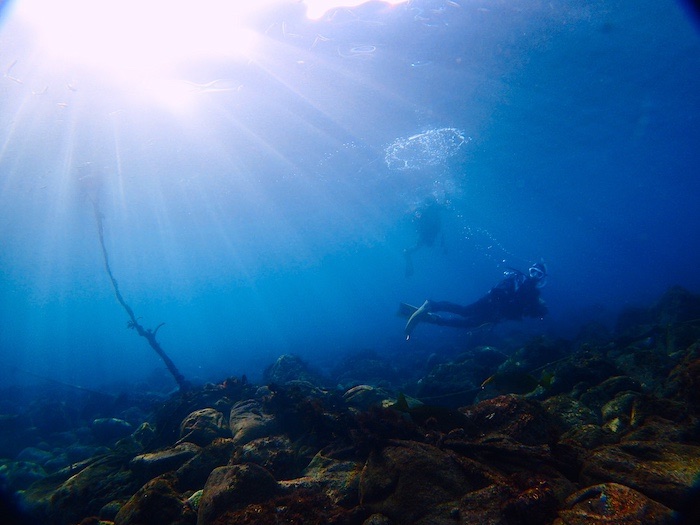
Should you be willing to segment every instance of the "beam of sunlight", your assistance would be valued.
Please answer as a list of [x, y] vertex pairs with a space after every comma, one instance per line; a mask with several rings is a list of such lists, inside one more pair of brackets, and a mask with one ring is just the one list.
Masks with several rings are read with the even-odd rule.
[[[26, 102], [19, 105], [20, 134], [13, 131], [15, 123], [0, 134], [0, 160], [6, 160], [7, 152], [17, 150], [18, 139], [26, 136], [34, 148], [39, 142], [45, 154], [36, 158], [36, 165], [11, 178], [37, 188], [41, 176], [50, 181], [36, 196], [37, 202], [56, 198], [50, 211], [56, 220], [52, 227], [66, 226], [65, 209], [82, 203], [74, 168], [90, 161], [105, 169], [105, 195], [112, 197], [110, 227], [139, 232], [139, 221], [149, 209], [155, 217], [144, 217], [143, 223], [156, 222], [159, 232], [187, 231], [187, 216], [169, 203], [182, 191], [195, 209], [209, 210], [209, 223], [215, 225], [218, 208], [239, 207], [243, 210], [218, 227], [230, 258], [241, 257], [237, 272], [243, 274], [280, 260], [311, 261], [320, 242], [308, 231], [309, 213], [296, 223], [287, 218], [307, 202], [318, 202], [316, 215], [330, 214], [338, 228], [350, 219], [340, 204], [364, 198], [361, 190], [343, 196], [344, 201], [335, 206], [333, 184], [301, 176], [309, 168], [311, 155], [297, 154], [293, 147], [295, 136], [313, 137], [313, 144], [337, 148], [356, 135], [344, 122], [345, 113], [338, 109], [337, 87], [360, 90], [357, 95], [380, 102], [401, 96], [379, 91], [382, 85], [359, 78], [357, 68], [333, 64], [339, 57], [318, 52], [310, 41], [307, 47], [248, 29], [263, 8], [284, 3], [300, 5], [298, 0], [261, 0], [252, 3], [227, 0], [204, 0], [196, 5], [180, 0], [69, 0], [59, 3], [48, 0], [21, 0], [10, 14], [23, 24], [2, 29], [20, 29], [22, 47], [3, 46], [7, 56], [0, 64], [5, 73], [3, 90]], [[326, 71], [335, 81], [325, 86], [318, 100], [309, 92], [309, 76]], [[251, 217], [261, 218], [260, 224], [281, 224], [267, 239], [249, 227]], [[278, 190], [279, 186], [301, 188], [295, 202]], [[115, 234], [122, 244], [137, 243], [135, 234]], [[175, 176], [179, 170], [192, 172], [190, 185]], [[219, 162], [227, 167], [213, 175], [206, 172]], [[341, 1], [323, 3], [325, 11], [346, 3]], [[375, 46], [368, 44], [355, 52], [373, 54]], [[307, 17], [316, 16], [312, 8], [321, 2], [309, 2]], [[285, 136], [280, 131], [293, 123], [295, 131]], [[306, 28], [297, 9], [293, 20]], [[7, 98], [0, 106], [19, 107]], [[200, 189], [213, 179], [217, 188]], [[52, 169], [51, 159], [57, 159], [61, 169]], [[126, 260], [133, 254], [128, 247], [123, 249]], [[337, 45], [330, 36], [321, 43]], [[176, 245], [175, 237], [166, 239], [165, 244]], [[281, 118], [283, 126], [267, 120]], [[47, 242], [48, 250], [59, 249]]]
[[193, 94], [204, 90], [198, 86], [186, 86], [181, 77], [182, 68], [209, 60], [250, 60], [260, 36], [247, 26], [252, 10], [246, 3], [223, 0], [203, 0], [195, 5], [188, 1], [176, 0], [150, 0], [146, 2], [135, 0], [68, 0], [61, 2], [42, 0], [25, 0], [16, 4], [15, 15], [33, 30], [35, 45], [44, 62], [44, 68], [64, 71], [68, 68], [106, 79], [131, 95], [141, 95], [162, 103], [167, 109], [179, 109], [193, 102]]
[[[66, 67], [86, 69], [116, 85], [131, 96], [137, 95], [162, 104], [166, 109], [178, 112], [195, 106], [196, 94], [231, 90], [231, 86], [212, 83], [194, 84], [188, 87], [184, 83], [183, 70], [190, 65], [202, 64], [209, 60], [246, 61], [255, 60], [263, 36], [251, 28], [259, 18], [271, 9], [287, 4], [299, 4], [298, 0], [258, 0], [254, 3], [225, 0], [202, 0], [194, 4], [189, 0], [65, 0], [61, 2], [50, 0], [24, 0], [13, 5], [15, 14], [32, 29], [37, 50], [45, 62], [45, 67], [65, 71]], [[305, 0], [307, 18], [317, 19], [334, 9], [356, 6], [367, 0]], [[395, 5], [403, 1], [393, 0], [385, 3]], [[230, 84], [232, 80], [223, 80], [224, 84]]]

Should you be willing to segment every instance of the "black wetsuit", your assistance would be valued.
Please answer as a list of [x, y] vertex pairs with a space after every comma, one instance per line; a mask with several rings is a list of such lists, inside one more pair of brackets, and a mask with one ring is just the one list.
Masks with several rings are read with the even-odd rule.
[[[438, 302], [430, 301], [428, 310], [432, 317], [432, 322], [437, 325], [460, 327], [475, 327], [488, 323], [494, 323], [506, 320], [519, 320], [525, 317], [542, 317], [547, 314], [547, 309], [540, 297], [540, 291], [538, 287], [538, 281], [527, 276], [521, 272], [515, 270], [508, 273], [506, 278], [493, 288], [484, 296], [475, 302], [466, 306], [444, 301]], [[460, 317], [440, 317], [434, 312], [448, 312]]]

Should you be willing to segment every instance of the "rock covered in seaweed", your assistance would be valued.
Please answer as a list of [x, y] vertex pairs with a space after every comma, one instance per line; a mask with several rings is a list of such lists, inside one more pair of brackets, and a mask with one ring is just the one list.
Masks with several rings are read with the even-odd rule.
[[192, 458], [198, 454], [201, 448], [193, 443], [188, 442], [184, 442], [173, 447], [155, 452], [137, 455], [130, 461], [129, 466], [134, 472], [147, 479], [153, 478], [179, 468]]
[[268, 436], [273, 435], [279, 431], [279, 423], [274, 415], [265, 412], [261, 402], [254, 399], [249, 399], [235, 404], [231, 409], [229, 420], [230, 431], [233, 437], [233, 440], [236, 445], [242, 445], [256, 439]]
[[611, 523], [623, 525], [671, 525], [674, 521], [674, 515], [670, 509], [639, 492], [626, 486], [615, 483], [606, 483], [585, 488], [569, 496], [560, 511], [553, 525], [605, 525]]
[[360, 501], [370, 512], [385, 515], [396, 523], [439, 523], [454, 519], [453, 511], [459, 508], [459, 500], [466, 493], [481, 489], [493, 483], [499, 476], [486, 467], [448, 451], [444, 451], [433, 446], [412, 441], [398, 441], [372, 453], [364, 466], [360, 480]]
[[180, 423], [180, 440], [187, 441], [202, 446], [206, 446], [218, 437], [229, 437], [230, 433], [227, 422], [221, 412], [213, 408], [204, 408], [192, 412]]
[[176, 481], [169, 475], [153, 478], [137, 491], [124, 505], [116, 515], [114, 521], [115, 525], [195, 525], [195, 513], [185, 502], [174, 486]]
[[686, 502], [687, 495], [692, 494], [700, 474], [700, 447], [694, 445], [663, 442], [628, 442], [618, 445], [608, 445], [593, 450], [584, 459], [581, 474], [581, 482], [585, 484], [612, 482], [630, 487], [671, 508], [680, 509]]
[[225, 522], [226, 514], [246, 507], [252, 504], [265, 502], [280, 492], [280, 488], [274, 478], [263, 468], [253, 464], [244, 464], [216, 468], [211, 473], [203, 489], [197, 516], [197, 525], [212, 525]]
[[312, 368], [309, 364], [299, 357], [295, 355], [286, 354], [279, 357], [274, 364], [270, 365], [264, 372], [263, 376], [263, 380], [268, 383], [284, 385], [292, 381], [302, 381], [317, 385], [327, 384], [327, 380], [317, 371]]

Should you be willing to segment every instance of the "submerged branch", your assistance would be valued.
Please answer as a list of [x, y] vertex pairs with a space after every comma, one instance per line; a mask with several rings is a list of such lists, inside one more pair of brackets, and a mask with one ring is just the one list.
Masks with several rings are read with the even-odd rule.
[[185, 391], [189, 388], [189, 384], [177, 368], [174, 363], [164, 351], [156, 339], [156, 334], [158, 330], [164, 323], [159, 324], [154, 330], [146, 329], [140, 324], [132, 309], [126, 302], [120, 292], [117, 281], [114, 276], [110, 267], [108, 254], [104, 240], [102, 216], [96, 200], [93, 200], [93, 207], [105, 268], [111, 282], [117, 300], [126, 312], [130, 319], [129, 326], [135, 329], [139, 335], [145, 338], [149, 344], [161, 358], [178, 385], [181, 391]]

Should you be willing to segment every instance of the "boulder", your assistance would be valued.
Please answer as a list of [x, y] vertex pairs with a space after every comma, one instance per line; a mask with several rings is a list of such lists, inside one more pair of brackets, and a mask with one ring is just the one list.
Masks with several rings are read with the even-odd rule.
[[511, 439], [527, 445], [539, 445], [555, 442], [561, 430], [558, 421], [545, 410], [540, 402], [527, 399], [521, 396], [512, 394], [500, 396], [480, 402], [476, 405], [460, 410], [467, 415], [473, 427], [477, 429], [481, 435], [495, 434], [507, 436]]
[[103, 444], [108, 444], [125, 437], [131, 434], [134, 430], [131, 424], [124, 420], [116, 418], [99, 418], [92, 421], [91, 429], [94, 436], [98, 443]]
[[169, 476], [164, 476], [153, 479], [136, 492], [119, 511], [116, 515], [114, 525], [195, 525], [195, 514], [188, 505], [184, 505], [184, 501], [173, 487], [173, 481]]
[[348, 406], [361, 410], [367, 410], [373, 406], [386, 406], [395, 402], [395, 399], [385, 390], [381, 388], [363, 384], [355, 386], [349, 389], [343, 394], [343, 398]]
[[411, 441], [398, 441], [380, 450], [376, 450], [371, 453], [362, 471], [360, 479], [360, 500], [362, 505], [372, 513], [379, 513], [386, 516], [395, 522], [404, 524], [415, 523], [422, 519], [434, 522], [450, 519], [452, 510], [458, 507], [459, 499], [466, 493], [480, 489], [491, 484], [494, 478], [485, 467], [448, 451], [443, 451], [434, 446]]
[[515, 491], [506, 485], [500, 484], [493, 484], [466, 494], [459, 500], [458, 514], [457, 519], [453, 520], [453, 523], [488, 525], [506, 525], [510, 523], [505, 517], [502, 510], [506, 505], [509, 500], [515, 496]]
[[559, 517], [555, 520], [553, 525], [607, 525], [611, 524], [622, 525], [670, 525], [673, 521], [673, 514], [670, 509], [639, 492], [623, 485], [612, 483], [606, 483], [583, 489], [571, 495], [558, 513]]
[[542, 405], [548, 413], [558, 420], [564, 428], [569, 429], [576, 428], [585, 425], [591, 424], [596, 425], [601, 423], [598, 413], [585, 405], [579, 400], [575, 399], [568, 395], [556, 395], [543, 401]]
[[[665, 395], [677, 399], [687, 406], [694, 415], [700, 415], [700, 359], [693, 355], [689, 355], [670, 372], [665, 387]], [[695, 352], [700, 352], [700, 343], [696, 343], [695, 348]]]
[[607, 445], [617, 443], [619, 436], [617, 436], [610, 430], [594, 424], [587, 424], [572, 428], [562, 435], [560, 442], [571, 444], [580, 448], [591, 450], [603, 445]]
[[179, 468], [190, 459], [200, 452], [201, 448], [193, 443], [185, 442], [174, 447], [159, 451], [136, 456], [130, 462], [130, 466], [133, 471], [145, 478], [149, 479], [154, 477]]
[[322, 378], [320, 373], [314, 370], [304, 361], [300, 357], [293, 355], [286, 354], [279, 357], [276, 362], [267, 368], [263, 374], [263, 378], [266, 383], [273, 383], [283, 385], [291, 381], [301, 381], [308, 382], [315, 385], [322, 385], [327, 382]]
[[111, 501], [129, 498], [138, 488], [140, 484], [131, 470], [125, 468], [125, 458], [114, 455], [109, 455], [73, 465], [32, 485], [22, 496], [22, 503], [32, 516], [49, 523], [76, 523], [86, 516], [97, 515], [104, 506]]
[[268, 470], [278, 480], [295, 478], [304, 466], [299, 464], [302, 458], [299, 458], [288, 436], [278, 435], [255, 439], [237, 448], [233, 456], [232, 463], [254, 463]]
[[235, 445], [231, 438], [218, 438], [209, 445], [203, 448], [193, 457], [176, 470], [179, 488], [183, 490], [197, 490], [204, 486], [209, 475], [215, 468], [229, 464], [232, 454], [235, 449]]
[[641, 387], [638, 381], [627, 376], [613, 376], [590, 388], [586, 392], [582, 393], [579, 399], [582, 404], [599, 413], [603, 406], [614, 398], [618, 394], [622, 392], [641, 392]]
[[363, 521], [362, 525], [393, 525], [389, 518], [381, 514], [375, 513], [370, 516], [365, 520]]
[[280, 482], [280, 485], [287, 489], [296, 489], [301, 488], [311, 491], [320, 491], [328, 497], [333, 504], [349, 508], [359, 504], [359, 481], [363, 466], [361, 462], [334, 459], [326, 456], [319, 452], [304, 471], [303, 476], [292, 480]]
[[627, 442], [616, 445], [604, 446], [589, 453], [584, 459], [581, 474], [581, 483], [592, 484], [609, 482], [616, 483], [630, 487], [659, 502], [673, 509], [682, 508], [686, 503], [687, 495], [692, 491], [695, 484], [700, 477], [700, 446], [661, 442]]
[[218, 437], [230, 437], [230, 431], [222, 413], [212, 408], [204, 408], [190, 413], [182, 422], [180, 426], [180, 440], [187, 441], [202, 446], [206, 446]]
[[279, 426], [276, 418], [272, 415], [264, 413], [262, 405], [259, 401], [251, 399], [246, 401], [241, 401], [233, 405], [230, 412], [229, 425], [233, 438], [233, 442], [237, 445], [242, 445], [256, 439], [273, 435], [279, 431]]
[[54, 456], [51, 452], [35, 447], [27, 447], [18, 453], [16, 460], [20, 461], [24, 461], [34, 463], [39, 465], [43, 465], [54, 458]]
[[463, 356], [461, 360], [438, 364], [432, 368], [428, 374], [419, 381], [416, 396], [422, 398], [428, 398], [433, 397], [440, 398], [440, 403], [445, 406], [458, 407], [473, 403], [476, 395], [481, 392], [480, 386], [484, 379], [490, 375], [497, 364], [493, 362], [491, 356], [495, 356], [498, 363], [504, 360], [505, 356], [496, 350], [487, 347], [490, 351], [482, 350], [480, 353], [477, 349], [473, 355]]
[[263, 502], [275, 496], [280, 492], [280, 488], [270, 473], [263, 468], [253, 464], [245, 464], [221, 467], [214, 469], [207, 480], [203, 490], [198, 509], [197, 525], [212, 525], [226, 513], [239, 510], [250, 504]]
[[45, 478], [47, 474], [42, 466], [35, 463], [24, 461], [10, 461], [0, 465], [0, 491], [9, 493], [29, 487], [34, 482]]

